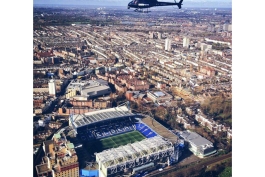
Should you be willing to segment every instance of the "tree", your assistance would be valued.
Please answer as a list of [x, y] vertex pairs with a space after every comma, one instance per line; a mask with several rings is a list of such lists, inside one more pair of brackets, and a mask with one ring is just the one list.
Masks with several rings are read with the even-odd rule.
[[136, 110], [137, 108], [138, 110], [138, 106], [137, 103], [133, 102], [130, 102], [131, 108], [132, 109]]
[[227, 167], [217, 176], [220, 177], [231, 177], [232, 175], [232, 167]]
[[163, 107], [159, 106], [161, 107], [158, 107], [155, 113], [155, 117], [156, 116], [162, 120], [165, 120], [167, 114], [167, 110]]
[[208, 114], [217, 118], [218, 119], [227, 119], [232, 118], [232, 102], [231, 98], [227, 98], [222, 95], [219, 95], [214, 97], [206, 99], [202, 104], [201, 107], [204, 114]]

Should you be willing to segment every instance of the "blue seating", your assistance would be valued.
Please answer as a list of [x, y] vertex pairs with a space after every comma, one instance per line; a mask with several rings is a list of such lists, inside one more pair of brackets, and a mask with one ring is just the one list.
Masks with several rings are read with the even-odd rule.
[[150, 129], [150, 128], [145, 125], [141, 123], [137, 123], [135, 124], [136, 130], [137, 130], [147, 138], [150, 138], [156, 136], [158, 135]]

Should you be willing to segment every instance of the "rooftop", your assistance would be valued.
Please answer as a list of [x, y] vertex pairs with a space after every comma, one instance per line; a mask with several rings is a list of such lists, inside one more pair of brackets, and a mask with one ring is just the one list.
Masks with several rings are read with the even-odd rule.
[[[129, 112], [129, 108], [128, 110], [127, 106], [120, 106], [122, 107], [118, 107], [101, 110], [82, 114], [78, 114], [72, 115], [72, 119], [74, 120], [73, 124], [75, 127], [76, 128], [84, 126], [90, 124], [103, 121], [112, 119], [125, 117], [130, 116], [134, 116], [134, 114]], [[71, 127], [72, 126], [71, 119], [69, 119], [70, 123]]]
[[42, 173], [50, 171], [51, 169], [48, 168], [48, 164], [46, 163], [42, 164], [36, 166], [37, 173]]
[[188, 141], [198, 147], [199, 146], [211, 145], [213, 143], [208, 140], [202, 137], [198, 134], [194, 132], [188, 131], [184, 131], [179, 135], [182, 137], [187, 141]]
[[95, 91], [99, 89], [99, 88], [104, 89], [109, 88], [109, 87], [106, 81], [100, 79], [98, 80], [91, 80], [87, 81], [81, 80], [74, 80], [68, 85], [67, 89], [81, 88], [82, 86], [82, 90], [85, 90], [92, 89], [92, 91]]
[[158, 97], [166, 96], [165, 95], [163, 92], [159, 91], [153, 93]]
[[143, 156], [164, 150], [169, 149], [173, 147], [171, 143], [158, 136], [153, 137], [148, 139], [145, 139], [139, 142], [137, 142], [116, 148], [107, 150], [104, 151], [99, 153], [95, 153], [97, 158], [97, 161], [99, 161], [106, 167], [108, 167], [131, 160], [136, 159]]

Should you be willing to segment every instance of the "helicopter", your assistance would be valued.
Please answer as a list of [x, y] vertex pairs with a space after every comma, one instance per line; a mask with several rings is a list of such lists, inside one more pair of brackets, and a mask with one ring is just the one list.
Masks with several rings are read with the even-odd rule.
[[150, 8], [156, 6], [170, 6], [177, 5], [180, 10], [181, 8], [181, 7], [183, 0], [180, 0], [177, 4], [176, 0], [173, 0], [176, 2], [160, 2], [157, 0], [132, 0], [132, 1], [128, 3], [128, 9], [133, 8], [135, 8], [134, 12], [143, 12], [143, 9], [146, 8], [147, 8], [147, 12], [148, 12], [148, 8]]

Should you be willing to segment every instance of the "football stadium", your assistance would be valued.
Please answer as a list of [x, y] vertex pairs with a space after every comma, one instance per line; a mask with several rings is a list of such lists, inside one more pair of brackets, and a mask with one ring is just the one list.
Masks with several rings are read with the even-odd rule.
[[156, 169], [162, 166], [168, 166], [177, 162], [184, 144], [179, 140], [177, 136], [155, 120], [148, 116], [144, 116], [132, 113], [126, 104], [117, 107], [81, 114], [71, 114], [69, 120], [69, 126], [72, 128], [77, 140], [74, 144], [80, 147], [81, 143], [82, 147], [75, 150], [82, 149], [84, 154], [88, 154], [87, 156], [79, 153], [78, 159], [82, 159], [86, 156], [85, 161], [89, 164], [89, 168], [82, 169], [80, 172], [80, 176], [97, 176], [101, 177], [124, 176], [137, 176], [141, 173]]

